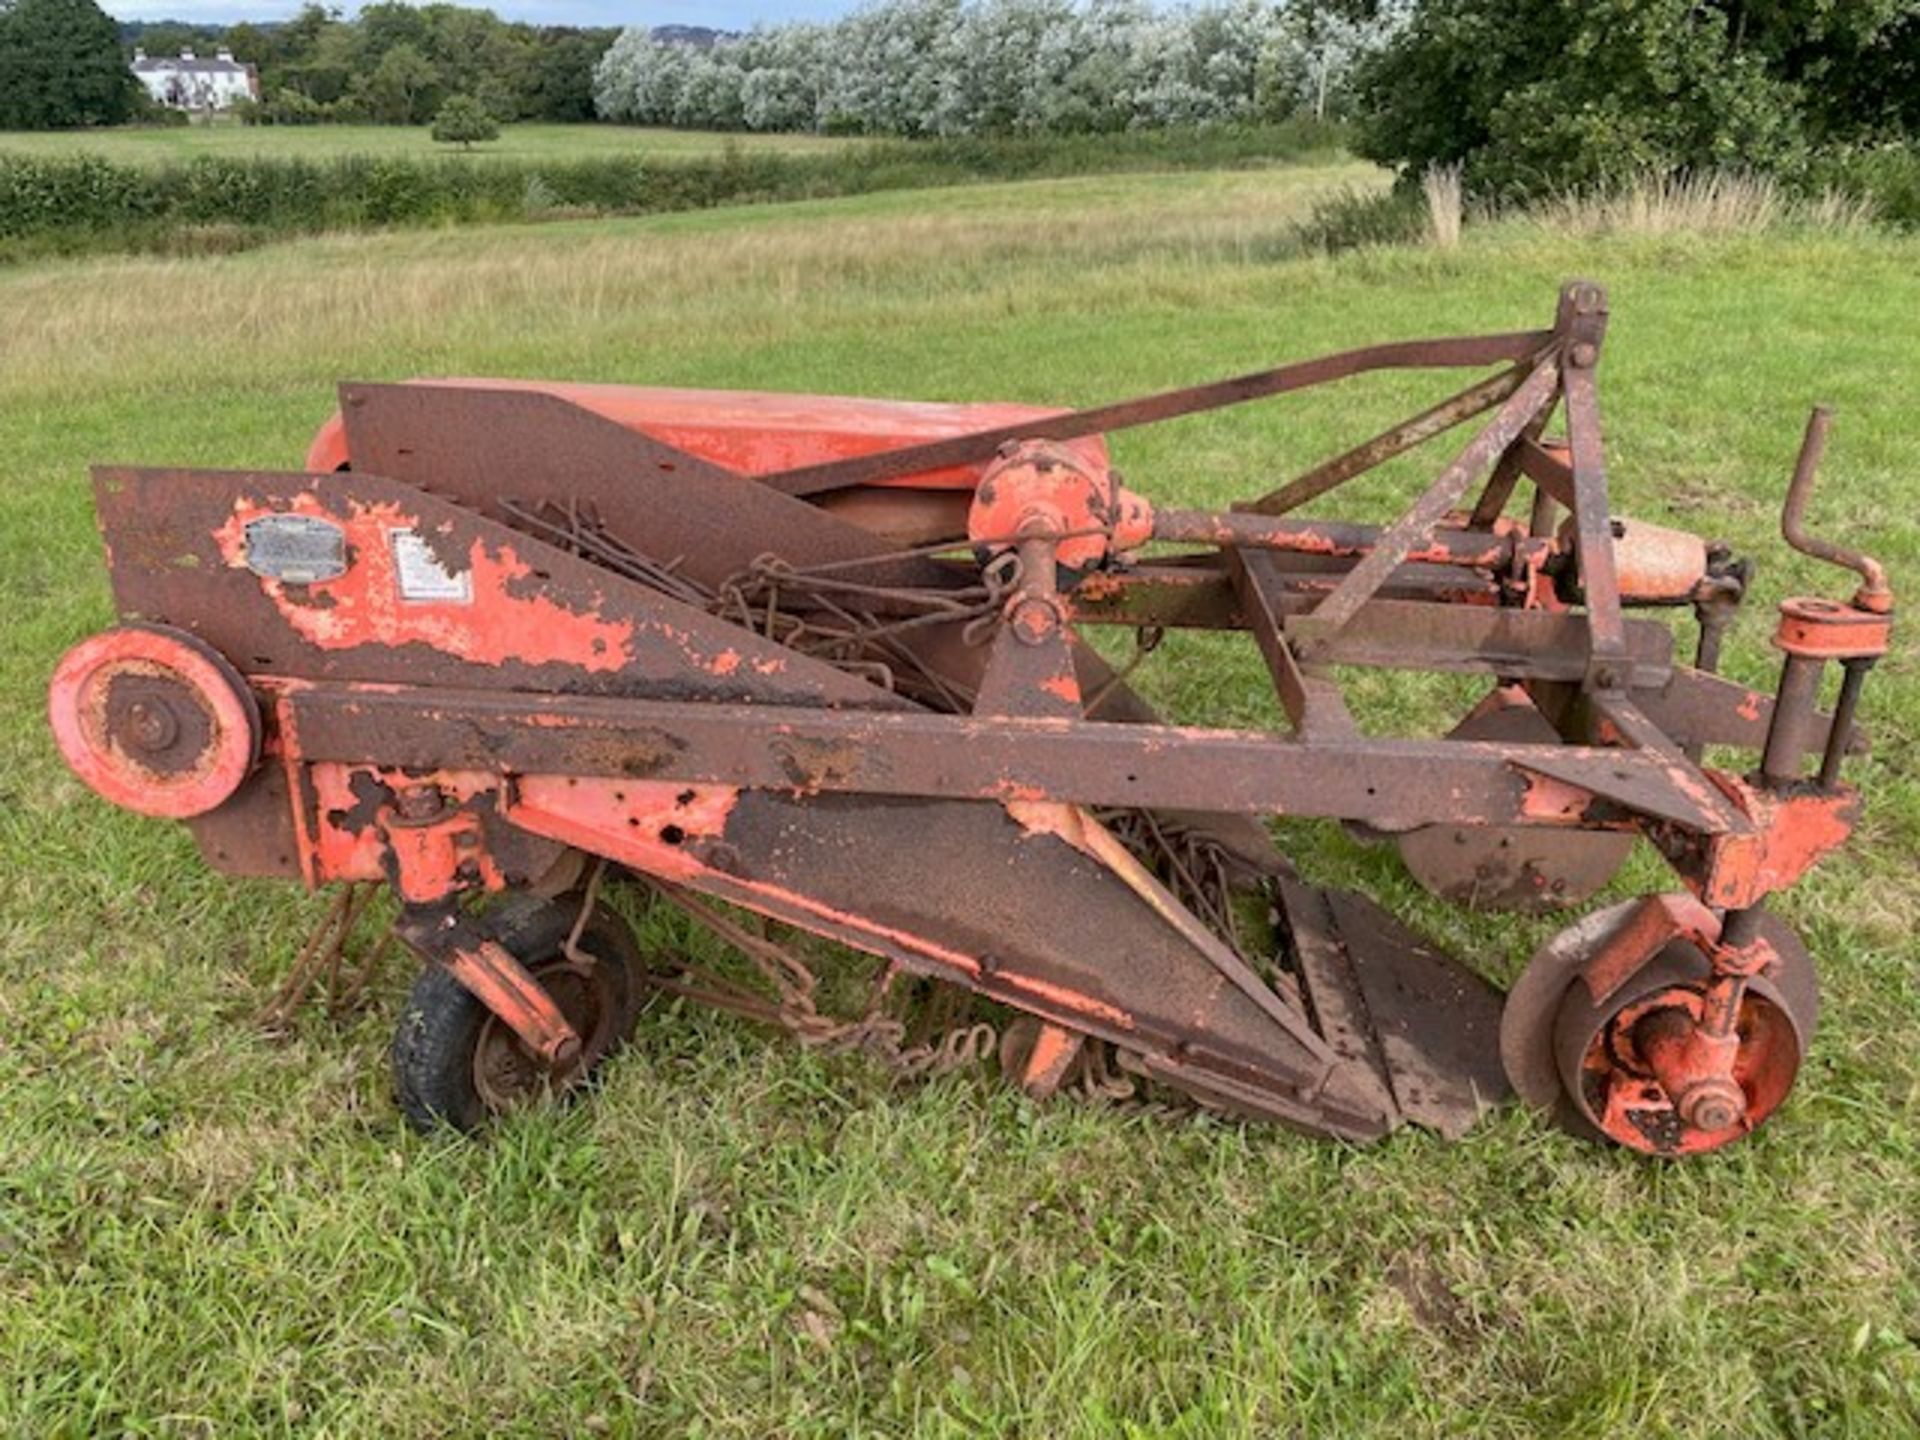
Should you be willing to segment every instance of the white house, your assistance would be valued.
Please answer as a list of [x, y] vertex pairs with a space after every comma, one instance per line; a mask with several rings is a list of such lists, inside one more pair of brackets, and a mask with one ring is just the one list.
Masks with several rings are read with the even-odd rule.
[[192, 50], [183, 49], [178, 58], [149, 58], [142, 49], [136, 49], [131, 67], [134, 74], [155, 101], [170, 108], [203, 113], [224, 110], [240, 99], [259, 99], [260, 92], [255, 66], [237, 62], [230, 50], [221, 49], [213, 60], [197, 58]]

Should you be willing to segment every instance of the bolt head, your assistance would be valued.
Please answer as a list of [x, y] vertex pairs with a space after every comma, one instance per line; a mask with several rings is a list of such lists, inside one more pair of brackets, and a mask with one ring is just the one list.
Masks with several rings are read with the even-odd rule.
[[1679, 1107], [1682, 1120], [1696, 1129], [1712, 1132], [1726, 1129], [1738, 1123], [1745, 1113], [1745, 1096], [1731, 1079], [1705, 1082], [1692, 1088], [1682, 1097]]
[[163, 750], [178, 737], [178, 723], [171, 711], [163, 705], [156, 705], [143, 700], [130, 705], [126, 715], [130, 736], [137, 745], [149, 751]]

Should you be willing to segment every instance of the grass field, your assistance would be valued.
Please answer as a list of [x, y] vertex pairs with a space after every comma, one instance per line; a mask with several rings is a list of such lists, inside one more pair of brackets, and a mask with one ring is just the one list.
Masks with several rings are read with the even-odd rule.
[[807, 135], [730, 134], [599, 124], [516, 124], [504, 126], [499, 139], [466, 151], [432, 142], [427, 127], [352, 125], [252, 127], [226, 124], [56, 132], [0, 132], [0, 151], [53, 155], [88, 153], [124, 163], [163, 164], [202, 156], [237, 157], [263, 156], [322, 159], [343, 155], [410, 156], [469, 154], [476, 159], [561, 160], [637, 153], [665, 158], [713, 155], [732, 145], [744, 151], [819, 152], [848, 143], [831, 138]]
[[[1907, 636], [1868, 687], [1870, 813], [1852, 849], [1780, 903], [1824, 965], [1824, 1025], [1789, 1107], [1754, 1140], [1710, 1161], [1661, 1166], [1583, 1145], [1513, 1112], [1452, 1147], [1414, 1132], [1362, 1151], [1259, 1128], [1030, 1105], [977, 1075], [901, 1090], [855, 1061], [819, 1060], [735, 1020], [655, 1010], [590, 1104], [513, 1119], [489, 1145], [421, 1141], [401, 1128], [386, 1092], [384, 1044], [406, 978], [396, 965], [363, 1013], [271, 1044], [245, 1027], [323, 903], [287, 887], [209, 875], [182, 829], [108, 809], [59, 766], [41, 721], [43, 682], [61, 648], [112, 619], [83, 468], [94, 459], [292, 467], [341, 377], [490, 374], [1085, 403], [1380, 338], [1541, 325], [1571, 273], [1610, 284], [1614, 318], [1602, 378], [1618, 505], [1725, 537], [1762, 560], [1758, 596], [1728, 655], [1742, 679], [1771, 677], [1770, 601], [1840, 584], [1778, 543], [1777, 503], [1808, 403], [1840, 407], [1818, 523], [1880, 551], [1907, 586], [1919, 561], [1920, 242], [1854, 234], [1560, 238], [1522, 223], [1470, 231], [1462, 248], [1288, 260], [1284, 232], [1320, 186], [1363, 178], [1357, 169], [1057, 181], [579, 225], [315, 239], [214, 260], [105, 259], [0, 272], [0, 1010], [0, 1434], [1296, 1436], [1893, 1436], [1920, 1433], [1920, 877], [1920, 680]], [[1440, 393], [1406, 375], [1119, 438], [1128, 479], [1157, 499], [1224, 503]], [[1359, 885], [1504, 981], [1555, 926], [1446, 910], [1332, 827], [1291, 822], [1284, 836], [1312, 875]], [[1143, 681], [1196, 718], [1260, 722], [1273, 704], [1253, 656], [1171, 639]], [[1438, 692], [1395, 681], [1367, 697], [1415, 713]], [[1642, 854], [1614, 893], [1666, 886]], [[1385, 502], [1401, 469], [1356, 498]]]

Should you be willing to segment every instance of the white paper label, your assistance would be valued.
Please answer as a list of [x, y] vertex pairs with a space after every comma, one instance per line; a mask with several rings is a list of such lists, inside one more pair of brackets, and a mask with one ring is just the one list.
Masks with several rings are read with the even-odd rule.
[[402, 600], [418, 602], [472, 603], [472, 580], [470, 571], [452, 572], [445, 568], [421, 536], [411, 529], [395, 529], [389, 532], [398, 591]]

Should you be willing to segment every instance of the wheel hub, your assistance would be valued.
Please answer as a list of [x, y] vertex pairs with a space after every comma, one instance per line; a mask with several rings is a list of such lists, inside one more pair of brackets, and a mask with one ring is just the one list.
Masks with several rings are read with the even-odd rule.
[[473, 1074], [475, 1089], [490, 1111], [499, 1112], [520, 1105], [548, 1090], [556, 1092], [571, 1088], [587, 1074], [612, 1043], [617, 1022], [618, 1002], [595, 965], [560, 958], [528, 967], [582, 1040], [576, 1053], [550, 1070], [500, 1018], [490, 1014], [483, 1023], [474, 1051]]
[[1776, 1109], [1791, 1088], [1801, 1060], [1801, 1043], [1777, 993], [1763, 981], [1754, 980], [1742, 999], [1733, 1033], [1721, 1039], [1703, 1029], [1706, 994], [1701, 986], [1672, 986], [1602, 1011], [1572, 1003], [1564, 1010], [1556, 1039], [1566, 1092], [1584, 1117], [1617, 1143], [1647, 1153], [1682, 1155], [1712, 1150], [1752, 1131]]

